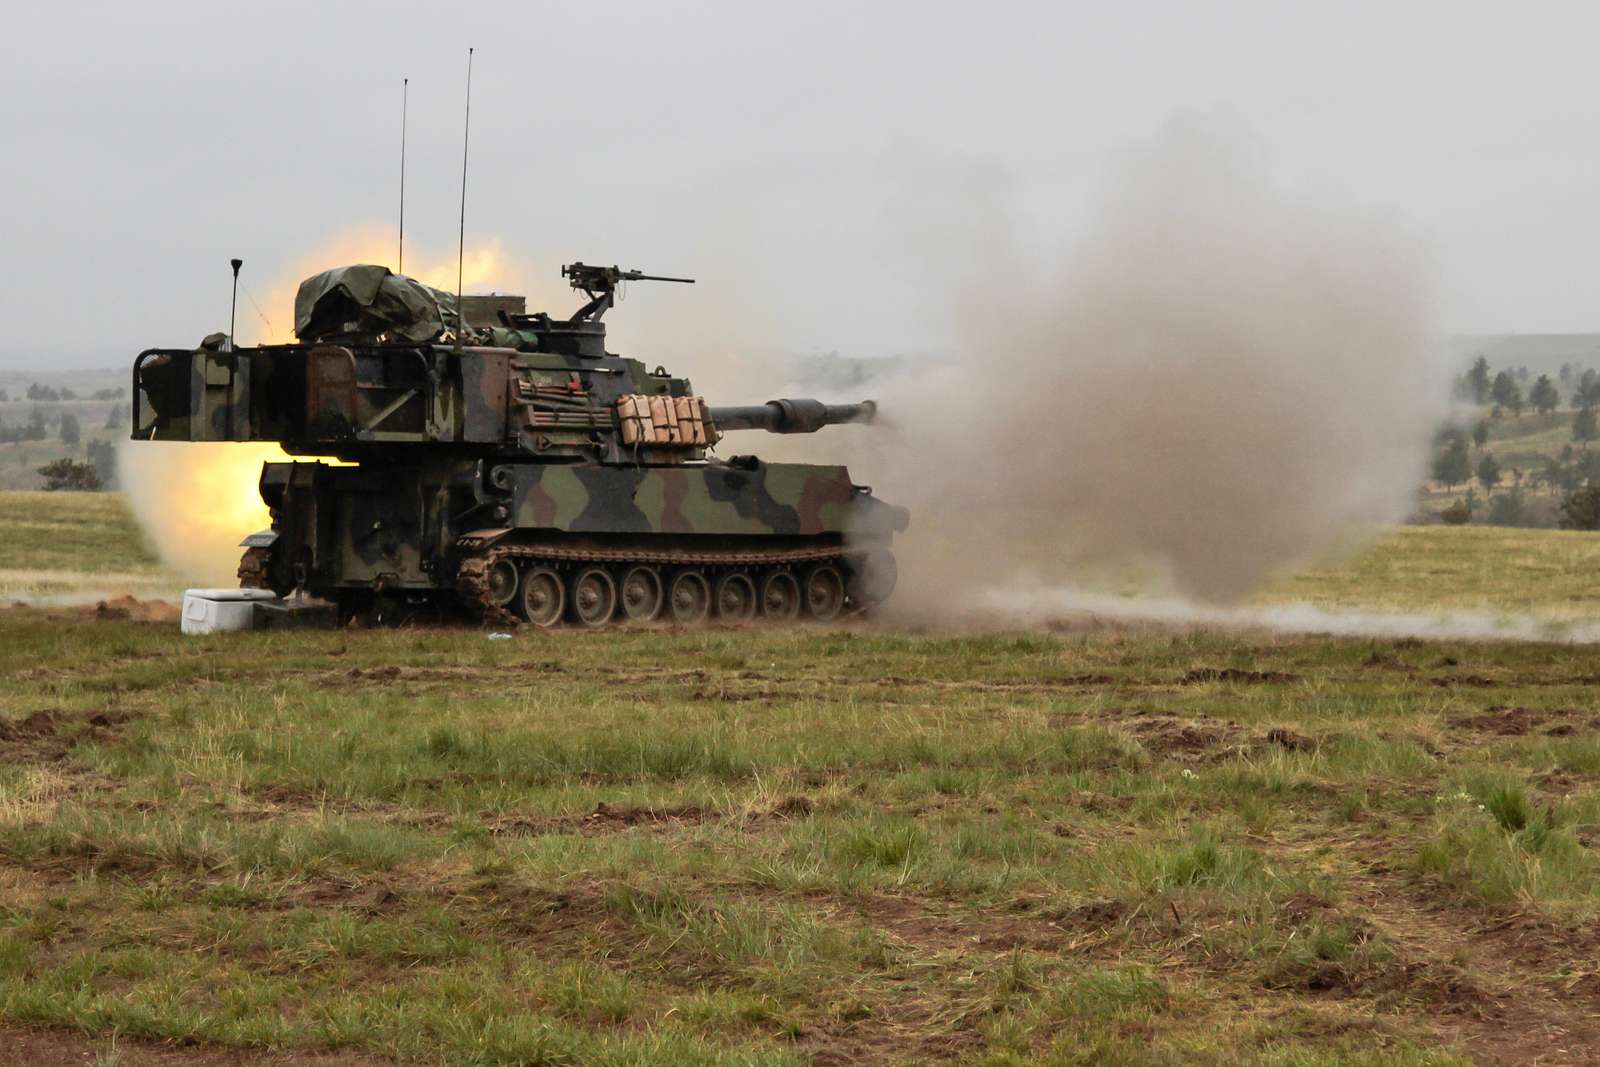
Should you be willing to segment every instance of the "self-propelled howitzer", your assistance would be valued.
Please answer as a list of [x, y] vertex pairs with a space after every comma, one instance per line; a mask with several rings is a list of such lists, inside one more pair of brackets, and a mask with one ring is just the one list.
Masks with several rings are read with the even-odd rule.
[[670, 280], [578, 262], [562, 271], [590, 300], [566, 320], [526, 313], [518, 297], [453, 297], [374, 265], [329, 270], [302, 283], [296, 302], [296, 343], [236, 349], [216, 334], [196, 349], [147, 349], [134, 362], [134, 440], [271, 441], [307, 461], [265, 463], [258, 485], [273, 525], [246, 538], [239, 573], [242, 585], [302, 591], [337, 602], [345, 616], [386, 619], [460, 607], [492, 621], [601, 626], [620, 620], [830, 619], [882, 603], [894, 586], [891, 537], [907, 525], [906, 511], [880, 502], [842, 466], [765, 462], [752, 455], [718, 459], [712, 451], [726, 432], [747, 429], [806, 434], [837, 423], [873, 421], [876, 406], [789, 398], [752, 406], [710, 407], [681, 376], [606, 352], [604, 316], [622, 280]]

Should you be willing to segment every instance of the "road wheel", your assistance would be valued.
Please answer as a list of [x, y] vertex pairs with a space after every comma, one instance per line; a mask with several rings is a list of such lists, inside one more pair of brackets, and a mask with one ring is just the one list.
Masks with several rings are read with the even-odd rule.
[[754, 616], [757, 606], [756, 590], [754, 584], [746, 574], [739, 572], [731, 572], [719, 577], [715, 589], [715, 600], [718, 618], [728, 622], [740, 622], [748, 620]]
[[505, 607], [511, 604], [516, 598], [519, 582], [519, 575], [513, 559], [503, 557], [491, 564], [487, 571], [486, 578], [487, 595], [491, 603], [498, 607]]
[[845, 596], [844, 582], [838, 570], [829, 564], [819, 564], [808, 569], [802, 583], [804, 604], [808, 615], [815, 620], [826, 622], [837, 618], [843, 609]]
[[672, 580], [668, 595], [669, 607], [673, 621], [682, 624], [692, 624], [701, 622], [707, 617], [711, 604], [710, 590], [706, 578], [697, 570], [682, 570], [677, 573]]
[[570, 597], [576, 618], [584, 626], [594, 628], [603, 626], [610, 622], [615, 613], [617, 604], [617, 590], [612, 576], [603, 567], [587, 567], [572, 579]]
[[636, 565], [626, 571], [620, 584], [620, 597], [623, 613], [628, 620], [642, 622], [654, 619], [661, 612], [663, 597], [662, 579], [656, 568], [646, 565]]
[[534, 566], [523, 575], [519, 605], [523, 617], [533, 625], [546, 628], [556, 626], [561, 621], [566, 601], [564, 586], [557, 572], [547, 566]]
[[763, 617], [777, 621], [791, 621], [798, 616], [801, 606], [801, 591], [796, 579], [789, 571], [777, 570], [766, 576], [761, 585], [759, 600], [760, 610]]

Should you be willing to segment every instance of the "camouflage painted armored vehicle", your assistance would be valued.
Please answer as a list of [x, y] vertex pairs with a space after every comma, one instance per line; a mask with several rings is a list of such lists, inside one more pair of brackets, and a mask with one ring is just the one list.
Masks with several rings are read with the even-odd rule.
[[296, 343], [235, 350], [216, 336], [196, 350], [148, 349], [134, 362], [134, 440], [277, 441], [290, 454], [339, 460], [265, 463], [259, 489], [273, 516], [271, 529], [247, 536], [239, 573], [242, 585], [305, 592], [337, 602], [344, 615], [388, 620], [460, 606], [488, 620], [602, 626], [617, 620], [829, 619], [882, 602], [895, 584], [891, 538], [908, 523], [905, 510], [878, 501], [841, 466], [764, 462], [752, 455], [717, 459], [711, 451], [729, 431], [809, 433], [835, 423], [872, 421], [876, 406], [783, 399], [748, 407], [710, 407], [682, 377], [606, 352], [604, 316], [620, 282], [646, 275], [576, 263], [561, 271], [589, 300], [568, 319], [524, 313], [521, 297], [466, 297], [462, 322], [453, 297], [377, 266], [341, 267], [304, 281], [296, 300]]

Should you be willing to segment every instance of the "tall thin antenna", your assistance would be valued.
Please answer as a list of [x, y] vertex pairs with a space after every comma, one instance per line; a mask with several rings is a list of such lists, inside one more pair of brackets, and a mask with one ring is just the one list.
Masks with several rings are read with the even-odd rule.
[[404, 221], [405, 196], [406, 140], [408, 101], [408, 78], [403, 78], [402, 137], [400, 163], [399, 204], [399, 235], [396, 274], [403, 273]]
[[239, 273], [243, 262], [241, 258], [232, 258], [230, 262], [233, 278], [232, 294], [230, 304], [230, 319], [227, 350], [231, 352], [235, 350], [235, 341], [234, 343], [236, 303]]
[[464, 127], [460, 225], [458, 240], [458, 277], [456, 346], [459, 352], [462, 345], [462, 337], [465, 327], [463, 300], [465, 201], [466, 197], [468, 148], [470, 135], [470, 109], [473, 48], [469, 47], [466, 87], [466, 101]]

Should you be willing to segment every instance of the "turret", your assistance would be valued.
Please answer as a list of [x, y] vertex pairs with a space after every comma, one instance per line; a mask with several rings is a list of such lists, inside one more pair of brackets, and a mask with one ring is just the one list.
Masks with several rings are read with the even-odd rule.
[[[686, 380], [606, 351], [603, 317], [620, 283], [632, 280], [687, 281], [577, 263], [563, 272], [590, 300], [568, 319], [518, 313], [519, 296], [468, 298], [470, 308], [493, 300], [500, 327], [458, 323], [453, 297], [374, 265], [338, 268], [306, 280], [296, 300], [298, 344], [236, 349], [209, 344], [195, 350], [150, 349], [136, 360], [133, 435], [136, 439], [274, 441], [292, 453], [361, 461], [420, 445], [484, 457], [531, 456], [542, 461], [586, 461], [628, 466], [678, 464], [702, 460], [725, 432], [756, 429], [779, 434], [812, 433], [832, 424], [874, 421], [875, 403], [828, 404], [814, 398], [780, 399], [757, 405], [710, 407]], [[454, 342], [457, 329], [465, 333], [465, 345]]]

